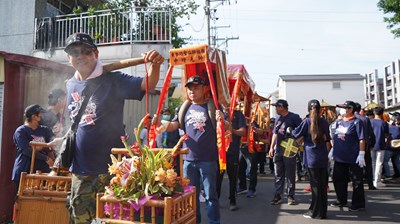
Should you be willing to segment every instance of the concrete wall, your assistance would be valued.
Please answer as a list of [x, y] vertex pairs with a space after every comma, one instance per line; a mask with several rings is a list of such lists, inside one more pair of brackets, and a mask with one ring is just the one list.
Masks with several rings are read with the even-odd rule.
[[341, 80], [341, 89], [332, 89], [332, 81], [311, 81], [303, 82], [301, 81], [283, 82], [286, 90], [285, 94], [281, 94], [281, 87], [279, 90], [279, 96], [286, 96], [285, 98], [288, 102], [290, 111], [297, 113], [302, 117], [308, 114], [307, 109], [307, 105], [308, 101], [312, 99], [316, 99], [320, 101], [320, 103], [323, 98], [328, 104], [334, 105], [343, 103], [347, 100], [351, 100], [355, 102], [359, 102], [362, 106], [365, 101], [364, 86], [364, 80], [355, 81], [351, 80], [352, 81]]
[[[6, 52], [22, 54], [27, 55], [31, 55], [33, 49], [34, 31], [34, 21], [35, 17], [40, 17], [45, 16], [46, 0], [2, 0], [0, 3], [0, 51], [6, 51]], [[35, 7], [36, 5], [41, 7]]]

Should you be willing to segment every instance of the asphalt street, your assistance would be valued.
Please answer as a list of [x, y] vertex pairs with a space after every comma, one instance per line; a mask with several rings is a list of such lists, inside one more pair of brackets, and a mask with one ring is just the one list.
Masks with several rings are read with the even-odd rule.
[[[311, 193], [302, 191], [308, 185], [308, 181], [300, 181], [296, 183], [296, 193], [295, 198], [299, 204], [297, 205], [288, 205], [286, 197], [283, 196], [281, 205], [270, 205], [273, 195], [273, 174], [268, 174], [263, 176], [258, 176], [257, 195], [253, 198], [247, 198], [246, 195], [238, 195], [237, 203], [238, 207], [238, 211], [230, 211], [229, 208], [228, 189], [229, 189], [227, 176], [225, 175], [222, 188], [222, 194], [220, 200], [221, 223], [226, 224], [251, 224], [249, 223], [284, 224], [292, 223], [299, 224], [319, 223], [334, 224], [361, 223], [400, 223], [400, 179], [390, 180], [386, 182], [387, 186], [385, 188], [376, 190], [368, 190], [368, 186], [364, 184], [367, 203], [365, 211], [355, 212], [351, 212], [346, 208], [328, 207], [327, 219], [320, 220], [304, 218], [303, 215], [307, 210], [310, 204], [311, 197]], [[332, 182], [328, 182], [331, 190], [328, 195], [328, 204], [334, 202], [336, 198]], [[202, 223], [207, 223], [205, 208], [205, 203], [200, 203], [202, 215]], [[349, 183], [349, 204], [351, 201], [352, 187]]]

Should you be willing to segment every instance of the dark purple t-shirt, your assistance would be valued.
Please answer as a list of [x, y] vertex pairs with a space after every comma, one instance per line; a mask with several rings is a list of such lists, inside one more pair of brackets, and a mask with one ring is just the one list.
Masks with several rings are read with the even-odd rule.
[[185, 115], [184, 120], [186, 132], [188, 135], [188, 139], [184, 143], [184, 147], [189, 148], [189, 153], [183, 156], [183, 159], [189, 161], [218, 161], [218, 149], [217, 144], [216, 131], [212, 125], [212, 123], [208, 114], [208, 108], [207, 103], [203, 104], [191, 104], [188, 108]]
[[384, 121], [379, 119], [372, 119], [370, 120], [373, 131], [375, 135], [376, 141], [375, 145], [373, 146], [373, 150], [383, 150], [386, 148], [386, 144], [385, 140], [387, 135], [389, 134], [389, 130], [387, 122]]
[[[392, 125], [390, 126], [389, 127], [389, 141], [395, 139], [400, 139], [400, 126], [396, 126]], [[385, 148], [388, 150], [393, 150], [390, 146], [390, 145], [389, 143], [389, 147]], [[398, 150], [397, 148], [396, 150]]]
[[305, 118], [302, 122], [292, 133], [295, 138], [304, 137], [304, 151], [303, 158], [304, 158], [303, 162], [305, 167], [312, 168], [324, 168], [328, 166], [328, 152], [326, 146], [326, 142], [330, 140], [329, 125], [327, 121], [323, 118], [319, 118], [319, 123], [322, 127], [323, 133], [326, 137], [326, 141], [317, 144], [313, 143], [310, 133], [310, 128], [311, 122], [310, 118]]
[[[16, 146], [16, 158], [14, 164], [12, 175], [12, 180], [17, 183], [19, 183], [20, 177], [21, 172], [29, 172], [30, 170], [31, 159], [32, 153], [32, 149], [29, 145], [29, 141], [42, 142], [50, 142], [53, 135], [52, 131], [46, 126], [41, 125], [34, 130], [29, 127], [25, 125], [20, 125], [16, 130], [13, 136], [13, 139]], [[48, 156], [45, 151], [40, 151], [35, 155], [34, 173], [36, 170], [40, 170], [44, 173], [50, 172], [49, 166], [46, 162]]]
[[[104, 174], [108, 172], [108, 164], [111, 164], [110, 154], [113, 147], [123, 147], [120, 137], [125, 135], [123, 124], [123, 111], [125, 99], [132, 99], [141, 100], [145, 92], [141, 90], [141, 86], [142, 78], [132, 76], [119, 72], [111, 72], [100, 76], [96, 78], [82, 81], [72, 78], [67, 82], [67, 103], [71, 118], [74, 119], [78, 112], [83, 100], [83, 95], [85, 95], [86, 88], [97, 88], [89, 101], [79, 124], [76, 137], [76, 142], [77, 146], [71, 169], [71, 172], [81, 175], [93, 175]], [[101, 79], [104, 79], [99, 87], [98, 86]]]
[[333, 135], [333, 140], [334, 144], [333, 145], [334, 149], [333, 154], [334, 160], [342, 163], [355, 164], [357, 157], [359, 153], [359, 141], [364, 139], [363, 126], [362, 122], [359, 119], [355, 118], [348, 121], [340, 120], [335, 121], [334, 126], [335, 133]]
[[273, 133], [277, 135], [277, 141], [275, 147], [275, 151], [279, 151], [279, 153], [283, 155], [283, 150], [279, 147], [281, 140], [285, 137], [287, 130], [290, 127], [293, 131], [302, 121], [302, 120], [299, 115], [291, 112], [289, 112], [285, 117], [279, 116], [277, 116], [275, 125], [273, 131]]
[[[235, 110], [233, 114], [232, 124], [232, 128], [236, 130], [246, 126], [246, 121], [244, 116], [242, 112], [237, 110]], [[239, 152], [241, 136], [238, 136], [234, 134], [232, 134], [232, 140], [229, 146], [229, 148], [227, 152], [227, 154], [234, 155], [238, 154]]]

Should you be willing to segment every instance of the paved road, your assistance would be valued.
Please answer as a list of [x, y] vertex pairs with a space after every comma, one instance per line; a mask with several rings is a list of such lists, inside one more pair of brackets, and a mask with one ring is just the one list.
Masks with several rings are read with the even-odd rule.
[[[286, 197], [282, 199], [282, 204], [278, 205], [271, 205], [269, 203], [273, 196], [273, 176], [269, 174], [263, 177], [259, 177], [257, 188], [257, 196], [254, 198], [247, 198], [246, 195], [238, 195], [238, 205], [239, 209], [236, 211], [229, 211], [228, 188], [228, 180], [225, 178], [223, 182], [223, 190], [220, 201], [221, 211], [221, 223], [226, 224], [251, 224], [249, 223], [262, 224], [285, 224], [289, 223], [300, 224], [318, 223], [335, 224], [360, 223], [400, 223], [400, 179], [390, 181], [384, 189], [370, 191], [366, 186], [366, 200], [367, 198], [366, 210], [361, 212], [349, 212], [347, 208], [338, 208], [328, 207], [328, 219], [324, 220], [307, 219], [301, 215], [307, 211], [309, 206], [311, 197], [311, 193], [305, 192], [302, 190], [309, 184], [305, 181], [296, 182], [296, 193], [295, 197], [299, 204], [295, 206], [287, 205]], [[205, 214], [205, 203], [201, 203], [203, 224], [208, 222]], [[336, 198], [333, 190], [328, 195], [328, 203], [334, 202]], [[330, 189], [333, 189], [333, 183], [329, 182]], [[349, 185], [349, 199], [351, 196], [351, 188]]]

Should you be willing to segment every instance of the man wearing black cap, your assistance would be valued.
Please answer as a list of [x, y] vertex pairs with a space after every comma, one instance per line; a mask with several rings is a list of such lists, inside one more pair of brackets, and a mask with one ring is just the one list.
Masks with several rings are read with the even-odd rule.
[[[33, 141], [38, 142], [50, 142], [53, 135], [52, 131], [48, 127], [39, 125], [40, 120], [41, 122], [42, 113], [46, 111], [40, 106], [35, 104], [27, 107], [24, 112], [25, 120], [24, 124], [18, 127], [15, 132], [13, 138], [14, 142], [16, 146], [16, 158], [13, 169], [12, 175], [12, 179], [18, 189], [19, 185], [20, 177], [21, 172], [29, 172], [30, 168], [32, 153], [32, 149], [30, 145], [29, 147], [29, 142]], [[50, 172], [50, 166], [53, 166], [54, 159], [54, 155], [52, 151], [48, 149], [44, 149], [37, 152], [35, 157], [34, 172], [37, 170], [41, 170], [44, 174]]]
[[[161, 125], [161, 119], [158, 118], [158, 130], [162, 130], [170, 132], [180, 128], [185, 131], [188, 137], [183, 146], [189, 148], [189, 153], [183, 156], [184, 162], [184, 176], [190, 179], [190, 185], [196, 186], [196, 196], [200, 195], [201, 186], [203, 184], [206, 202], [206, 210], [208, 221], [205, 223], [215, 224], [220, 223], [220, 214], [219, 201], [217, 193], [218, 155], [218, 150], [216, 134], [216, 130], [213, 124], [214, 120], [224, 119], [224, 113], [219, 110], [215, 111], [215, 118], [211, 117], [213, 113], [212, 110], [213, 103], [206, 96], [206, 81], [200, 76], [195, 75], [189, 78], [185, 86], [188, 98], [179, 109], [178, 114], [171, 122], [164, 122]], [[197, 223], [201, 223], [201, 219], [200, 206], [197, 206], [196, 217], [197, 215]], [[227, 130], [231, 128], [229, 122], [225, 121], [225, 126]], [[200, 204], [198, 196], [196, 204]]]
[[[95, 218], [96, 210], [95, 194], [101, 192], [108, 183], [110, 178], [108, 174], [108, 164], [111, 164], [110, 149], [114, 147], [123, 147], [120, 137], [125, 135], [123, 123], [123, 111], [125, 99], [141, 100], [145, 94], [146, 86], [146, 80], [141, 77], [137, 77], [119, 72], [110, 72], [103, 74], [103, 66], [99, 58], [99, 52], [91, 37], [84, 33], [76, 33], [67, 38], [65, 50], [70, 63], [76, 70], [75, 74], [67, 83], [67, 106], [72, 120], [74, 120], [85, 98], [90, 97], [78, 126], [76, 134], [76, 150], [70, 170], [72, 174], [72, 184], [69, 210], [71, 215], [71, 220], [75, 223], [88, 223]], [[165, 60], [158, 52], [152, 50], [144, 54], [144, 60], [151, 63], [148, 74], [148, 89], [153, 91], [159, 79], [160, 66]]]
[[333, 207], [347, 207], [347, 192], [348, 182], [350, 179], [353, 183], [352, 205], [349, 207], [349, 211], [360, 211], [365, 209], [365, 199], [363, 181], [363, 168], [365, 165], [365, 161], [364, 157], [365, 153], [365, 145], [363, 125], [361, 121], [354, 115], [356, 104], [352, 101], [347, 101], [343, 104], [337, 105], [337, 107], [346, 109], [346, 113], [342, 119], [338, 119], [335, 123], [336, 128], [332, 138], [333, 140], [333, 155], [334, 159], [333, 182], [337, 198], [335, 202], [330, 205]]
[[296, 157], [291, 158], [283, 157], [284, 149], [280, 145], [281, 142], [286, 135], [290, 130], [294, 130], [302, 121], [298, 114], [293, 113], [288, 111], [288, 104], [286, 100], [280, 99], [275, 103], [270, 105], [275, 106], [276, 112], [278, 115], [276, 120], [270, 147], [269, 157], [273, 157], [275, 165], [275, 186], [274, 197], [271, 202], [272, 205], [276, 205], [281, 203], [281, 196], [284, 192], [285, 184], [285, 178], [287, 178], [287, 185], [288, 205], [296, 205], [297, 203], [294, 198], [295, 190], [296, 166]]

